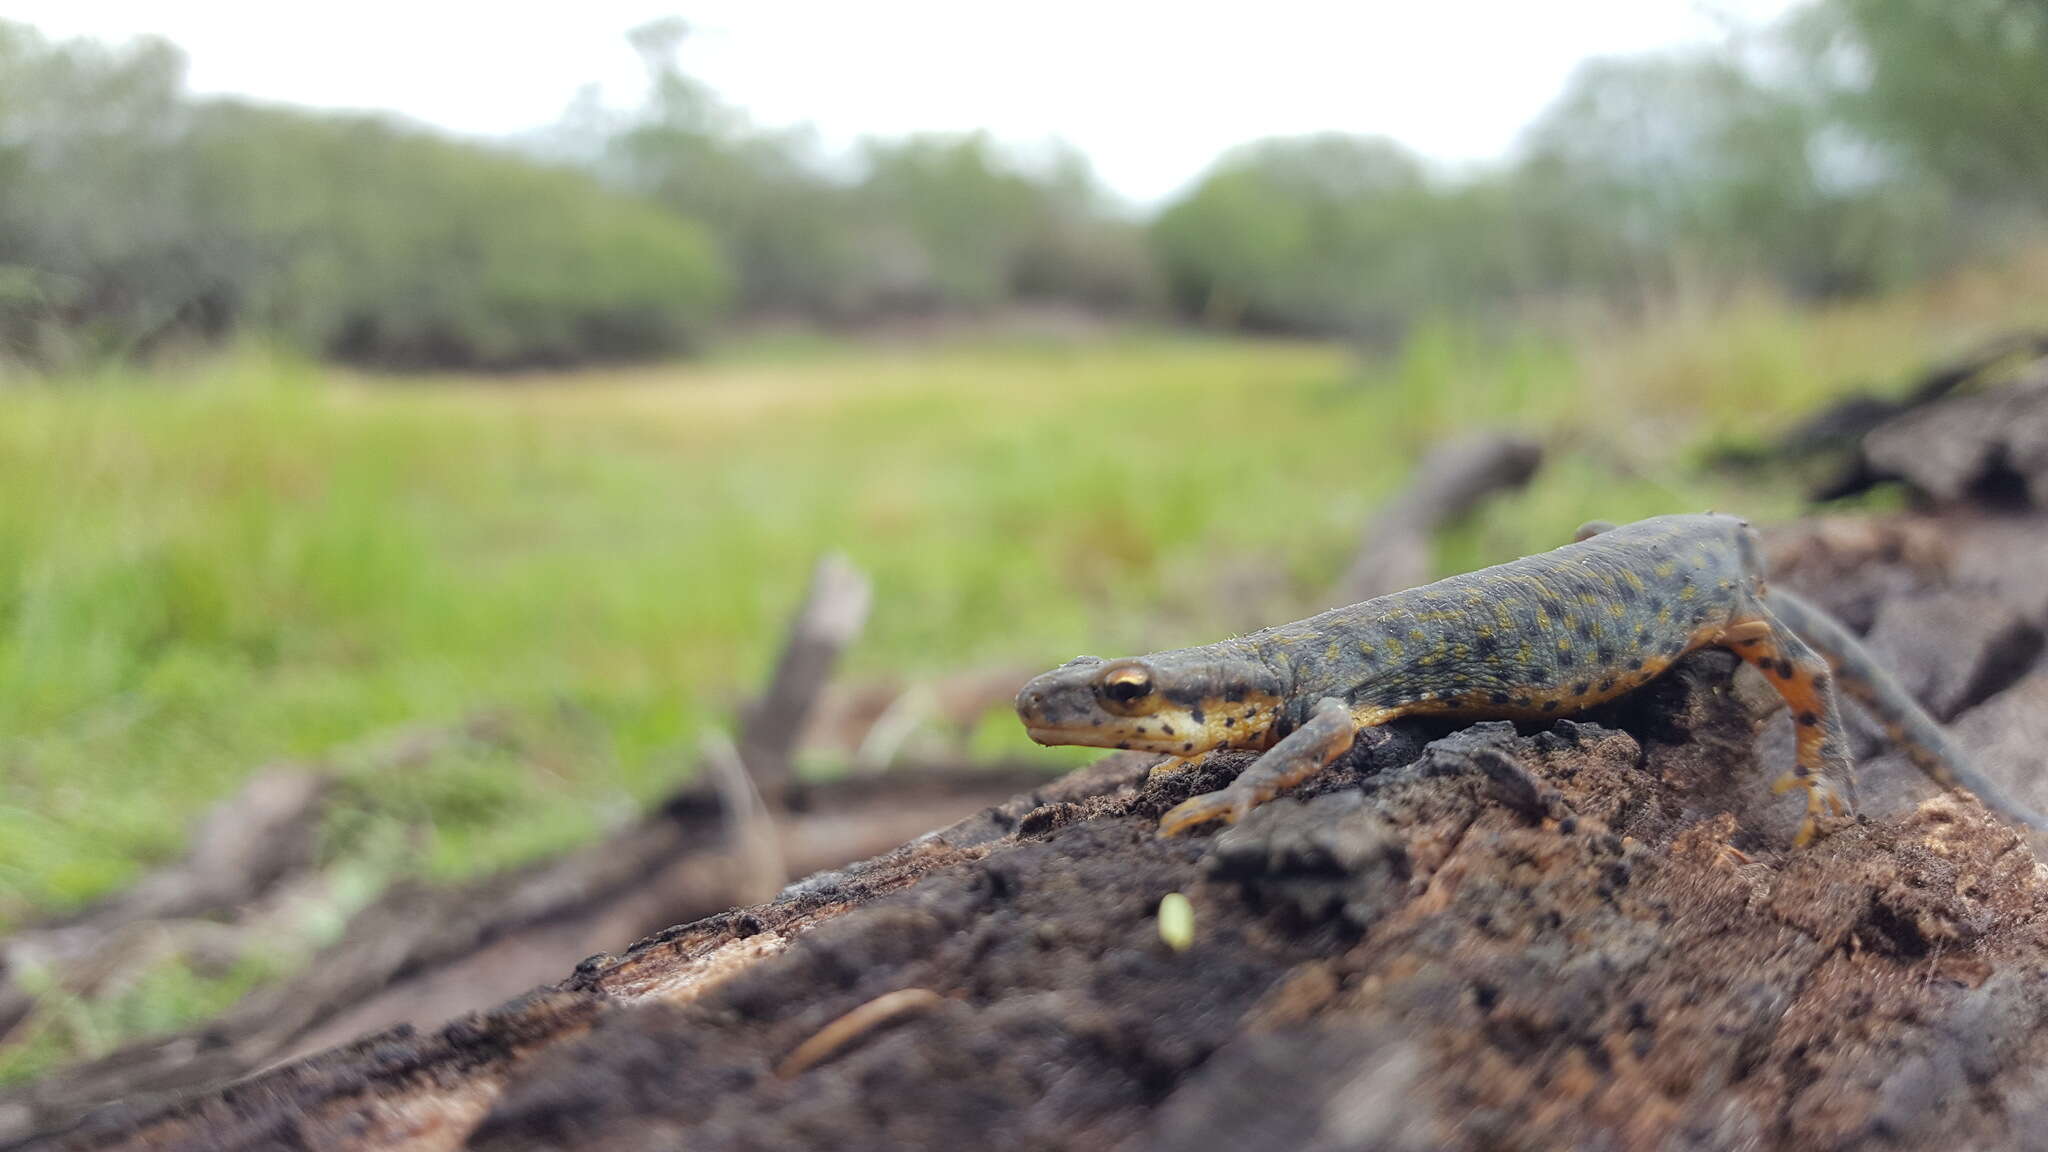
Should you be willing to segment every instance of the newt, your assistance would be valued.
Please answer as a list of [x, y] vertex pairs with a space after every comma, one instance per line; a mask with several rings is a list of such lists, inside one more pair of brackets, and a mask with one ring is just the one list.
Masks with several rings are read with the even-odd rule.
[[1535, 720], [1569, 715], [1638, 689], [1694, 650], [1723, 647], [1758, 669], [1788, 704], [1796, 727], [1795, 763], [1773, 790], [1804, 792], [1805, 812], [1794, 843], [1803, 847], [1821, 833], [1823, 820], [1850, 814], [1854, 772], [1836, 687], [1870, 710], [1923, 773], [1947, 788], [1967, 788], [1987, 803], [2039, 828], [2040, 817], [2005, 800], [1848, 630], [1805, 601], [1768, 587], [1755, 532], [1744, 519], [1710, 514], [1661, 516], [1618, 527], [1596, 522], [1563, 547], [1220, 642], [1124, 659], [1079, 658], [1030, 680], [1015, 703], [1030, 736], [1041, 744], [1135, 749], [1189, 759], [1219, 748], [1263, 751], [1230, 786], [1180, 803], [1161, 817], [1160, 831], [1171, 836], [1213, 822], [1232, 823], [1348, 752], [1360, 732], [1403, 716]]

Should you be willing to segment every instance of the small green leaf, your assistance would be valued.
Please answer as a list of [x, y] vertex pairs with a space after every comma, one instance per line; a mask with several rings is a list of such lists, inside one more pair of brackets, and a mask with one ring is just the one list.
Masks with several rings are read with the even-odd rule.
[[1183, 893], [1175, 892], [1166, 895], [1161, 901], [1157, 913], [1158, 931], [1163, 942], [1176, 952], [1184, 952], [1193, 945], [1195, 936], [1195, 916], [1192, 904]]

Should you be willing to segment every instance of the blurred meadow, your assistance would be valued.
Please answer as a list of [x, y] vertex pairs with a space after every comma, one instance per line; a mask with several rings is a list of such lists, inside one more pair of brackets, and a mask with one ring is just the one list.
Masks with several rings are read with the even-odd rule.
[[[1341, 571], [1363, 523], [1433, 443], [1469, 429], [1526, 429], [1551, 450], [1543, 472], [1438, 541], [1446, 573], [1557, 545], [1581, 522], [1715, 507], [1769, 520], [1803, 511], [1797, 482], [1720, 465], [1850, 386], [1899, 391], [1925, 362], [2048, 315], [2048, 17], [2023, 1], [1823, 0], [1737, 46], [1588, 64], [1507, 162], [1453, 177], [1390, 141], [1331, 135], [1240, 148], [1155, 212], [1116, 203], [1072, 154], [1027, 163], [984, 136], [872, 141], [851, 167], [825, 164], [800, 134], [755, 128], [688, 75], [682, 24], [643, 27], [644, 106], [577, 109], [524, 141], [483, 144], [383, 120], [189, 95], [169, 44], [64, 42], [0, 22], [0, 908], [0, 932], [83, 905], [183, 852], [192, 820], [266, 762], [327, 759], [343, 778], [319, 851], [340, 881], [278, 952], [201, 973], [173, 956], [114, 998], [65, 1006], [35, 1035], [0, 1040], [0, 1077], [18, 1076], [210, 1013], [341, 932], [347, 915], [396, 878], [473, 876], [586, 842], [676, 785], [699, 738], [762, 681], [813, 560], [840, 550], [875, 580], [875, 608], [845, 674], [941, 677], [952, 670], [1214, 640], [1229, 567], [1254, 561], [1305, 603]], [[394, 730], [498, 715], [513, 736], [395, 768], [359, 750]], [[1033, 749], [999, 708], [973, 737], [977, 755], [1040, 756], [1052, 773], [1089, 753]]]

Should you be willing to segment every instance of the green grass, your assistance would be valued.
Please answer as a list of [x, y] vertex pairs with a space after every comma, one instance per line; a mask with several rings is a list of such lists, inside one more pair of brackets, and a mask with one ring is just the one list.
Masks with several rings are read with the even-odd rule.
[[[1749, 487], [1704, 468], [1707, 448], [1760, 438], [1849, 379], [1887, 380], [1971, 334], [1944, 299], [1926, 297], [1803, 317], [1766, 304], [1580, 343], [1478, 341], [1448, 328], [1422, 333], [1400, 357], [1361, 366], [1339, 347], [1144, 335], [1077, 344], [990, 343], [736, 355], [704, 365], [500, 383], [365, 381], [254, 353], [155, 379], [114, 378], [14, 388], [0, 402], [0, 917], [0, 925], [89, 900], [182, 851], [189, 821], [265, 762], [312, 756], [397, 726], [453, 721], [487, 708], [515, 716], [516, 748], [464, 748], [403, 772], [342, 756], [358, 818], [337, 819], [331, 855], [444, 877], [499, 867], [580, 841], [677, 781], [694, 737], [765, 671], [783, 619], [820, 551], [842, 550], [875, 578], [876, 606], [850, 672], [930, 673], [987, 662], [1052, 661], [1215, 639], [1208, 575], [1214, 556], [1265, 556], [1304, 594], [1338, 573], [1358, 525], [1433, 439], [1480, 425], [1534, 428], [1553, 444], [1552, 461], [1530, 491], [1497, 503], [1443, 540], [1442, 566], [1461, 569], [1556, 545], [1581, 521], [1715, 507], [1771, 518], [1797, 509], [1788, 485]], [[180, 994], [169, 1023], [207, 1011], [240, 977]], [[979, 747], [1019, 751], [1022, 736], [999, 726]], [[137, 1025], [88, 1029], [97, 1044]], [[418, 836], [376, 833], [395, 820]]]

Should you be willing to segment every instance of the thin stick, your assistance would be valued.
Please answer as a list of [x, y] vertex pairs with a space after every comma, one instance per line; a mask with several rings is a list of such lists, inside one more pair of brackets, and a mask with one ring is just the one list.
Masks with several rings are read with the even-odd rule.
[[777, 821], [742, 762], [737, 748], [723, 731], [714, 729], [706, 733], [700, 742], [700, 755], [720, 799], [734, 858], [739, 862], [741, 875], [734, 894], [742, 905], [771, 901], [789, 879]]
[[827, 1024], [792, 1051], [775, 1069], [775, 1074], [782, 1079], [792, 1078], [831, 1057], [865, 1034], [906, 1014], [925, 1010], [943, 1003], [944, 998], [927, 989], [909, 988], [888, 993], [866, 1003]]
[[871, 586], [865, 577], [840, 555], [828, 555], [818, 562], [802, 605], [791, 620], [785, 644], [766, 694], [746, 712], [739, 737], [739, 758], [771, 811], [781, 811], [792, 773], [797, 744], [841, 654], [862, 631], [871, 603]]

